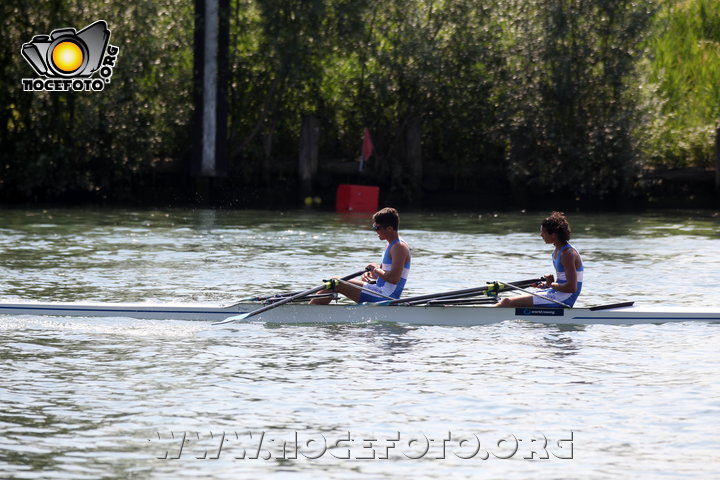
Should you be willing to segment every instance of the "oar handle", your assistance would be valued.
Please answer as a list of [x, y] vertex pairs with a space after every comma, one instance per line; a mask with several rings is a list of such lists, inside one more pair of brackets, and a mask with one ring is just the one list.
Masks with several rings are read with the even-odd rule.
[[362, 270], [346, 276], [341, 278], [342, 280], [346, 280], [346, 281], [359, 276], [366, 272], [370, 271], [370, 268], [366, 267], [366, 268]]

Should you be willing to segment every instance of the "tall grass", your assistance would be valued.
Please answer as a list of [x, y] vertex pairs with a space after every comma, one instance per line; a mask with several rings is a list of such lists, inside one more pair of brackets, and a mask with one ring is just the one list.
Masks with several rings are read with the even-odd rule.
[[658, 16], [658, 33], [653, 38], [650, 47], [653, 56], [648, 70], [649, 92], [648, 104], [652, 119], [647, 141], [647, 153], [651, 164], [675, 167], [684, 166], [713, 166], [715, 129], [720, 119], [720, 0], [666, 0]]

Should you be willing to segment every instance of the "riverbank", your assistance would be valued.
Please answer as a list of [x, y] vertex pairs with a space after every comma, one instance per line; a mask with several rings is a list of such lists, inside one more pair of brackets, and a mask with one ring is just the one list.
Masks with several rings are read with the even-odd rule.
[[278, 164], [271, 180], [265, 182], [249, 181], [237, 176], [214, 178], [191, 177], [179, 165], [163, 168], [143, 176], [130, 185], [115, 185], [110, 189], [92, 192], [69, 192], [51, 199], [41, 193], [30, 198], [0, 198], [0, 205], [58, 205], [71, 206], [94, 205], [119, 206], [291, 209], [303, 207], [305, 197], [310, 196], [316, 200], [312, 208], [323, 210], [334, 210], [337, 186], [341, 184], [376, 185], [380, 187], [380, 204], [397, 206], [404, 209], [474, 211], [530, 209], [553, 209], [603, 211], [622, 211], [671, 208], [708, 209], [720, 208], [720, 190], [716, 188], [715, 170], [710, 168], [644, 169], [633, 182], [633, 187], [628, 193], [608, 195], [602, 198], [583, 197], [560, 191], [552, 192], [536, 189], [529, 185], [513, 184], [489, 165], [476, 174], [459, 171], [447, 171], [440, 166], [425, 171], [421, 181], [414, 187], [407, 183], [389, 181], [381, 172], [358, 172], [356, 162], [336, 162], [320, 167], [310, 191], [303, 192], [290, 163]]

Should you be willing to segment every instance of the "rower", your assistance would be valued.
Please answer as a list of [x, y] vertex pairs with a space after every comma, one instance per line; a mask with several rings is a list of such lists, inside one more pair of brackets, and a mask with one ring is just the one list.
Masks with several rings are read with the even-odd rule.
[[[376, 212], [373, 216], [373, 228], [379, 239], [387, 242], [381, 262], [368, 264], [366, 273], [359, 280], [339, 281], [334, 282], [334, 290], [339, 293], [358, 303], [372, 303], [400, 298], [408, 277], [411, 263], [410, 247], [399, 235], [399, 214], [396, 209], [387, 207]], [[332, 297], [314, 298], [310, 303], [317, 304], [326, 304], [330, 302]], [[319, 294], [332, 292], [330, 290], [324, 290]]]
[[501, 307], [528, 307], [533, 306], [558, 307], [558, 301], [568, 307], [572, 307], [577, 299], [582, 289], [584, 268], [581, 257], [577, 251], [569, 242], [571, 235], [570, 225], [562, 212], [554, 212], [541, 223], [541, 236], [546, 244], [553, 244], [555, 248], [552, 255], [552, 261], [556, 271], [557, 283], [552, 273], [545, 276], [546, 281], [533, 286], [544, 289], [534, 295], [526, 295], [502, 299], [496, 306]]

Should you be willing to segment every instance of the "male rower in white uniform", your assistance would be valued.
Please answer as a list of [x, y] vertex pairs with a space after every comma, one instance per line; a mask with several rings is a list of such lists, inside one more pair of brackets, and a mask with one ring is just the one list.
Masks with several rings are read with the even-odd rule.
[[[399, 299], [406, 283], [410, 268], [411, 260], [410, 247], [399, 236], [399, 215], [396, 209], [387, 207], [380, 210], [373, 215], [373, 228], [376, 232], [380, 240], [385, 240], [387, 244], [380, 264], [372, 263], [367, 266], [367, 271], [362, 275], [361, 280], [353, 279], [345, 283], [337, 283], [336, 291], [358, 303], [373, 302], [378, 302], [390, 299]], [[330, 297], [312, 299], [311, 304], [326, 304], [332, 301]], [[328, 289], [317, 293], [329, 293]]]
[[555, 248], [552, 255], [552, 260], [557, 274], [557, 283], [552, 274], [545, 275], [546, 281], [542, 284], [536, 284], [535, 287], [544, 288], [538, 295], [526, 295], [502, 299], [496, 306], [501, 307], [530, 307], [534, 306], [551, 307], [561, 307], [558, 303], [548, 300], [552, 299], [562, 303], [568, 307], [572, 307], [577, 299], [582, 289], [584, 269], [581, 257], [578, 252], [569, 242], [571, 234], [570, 225], [562, 212], [554, 212], [541, 223], [541, 236], [546, 244], [553, 244]]

